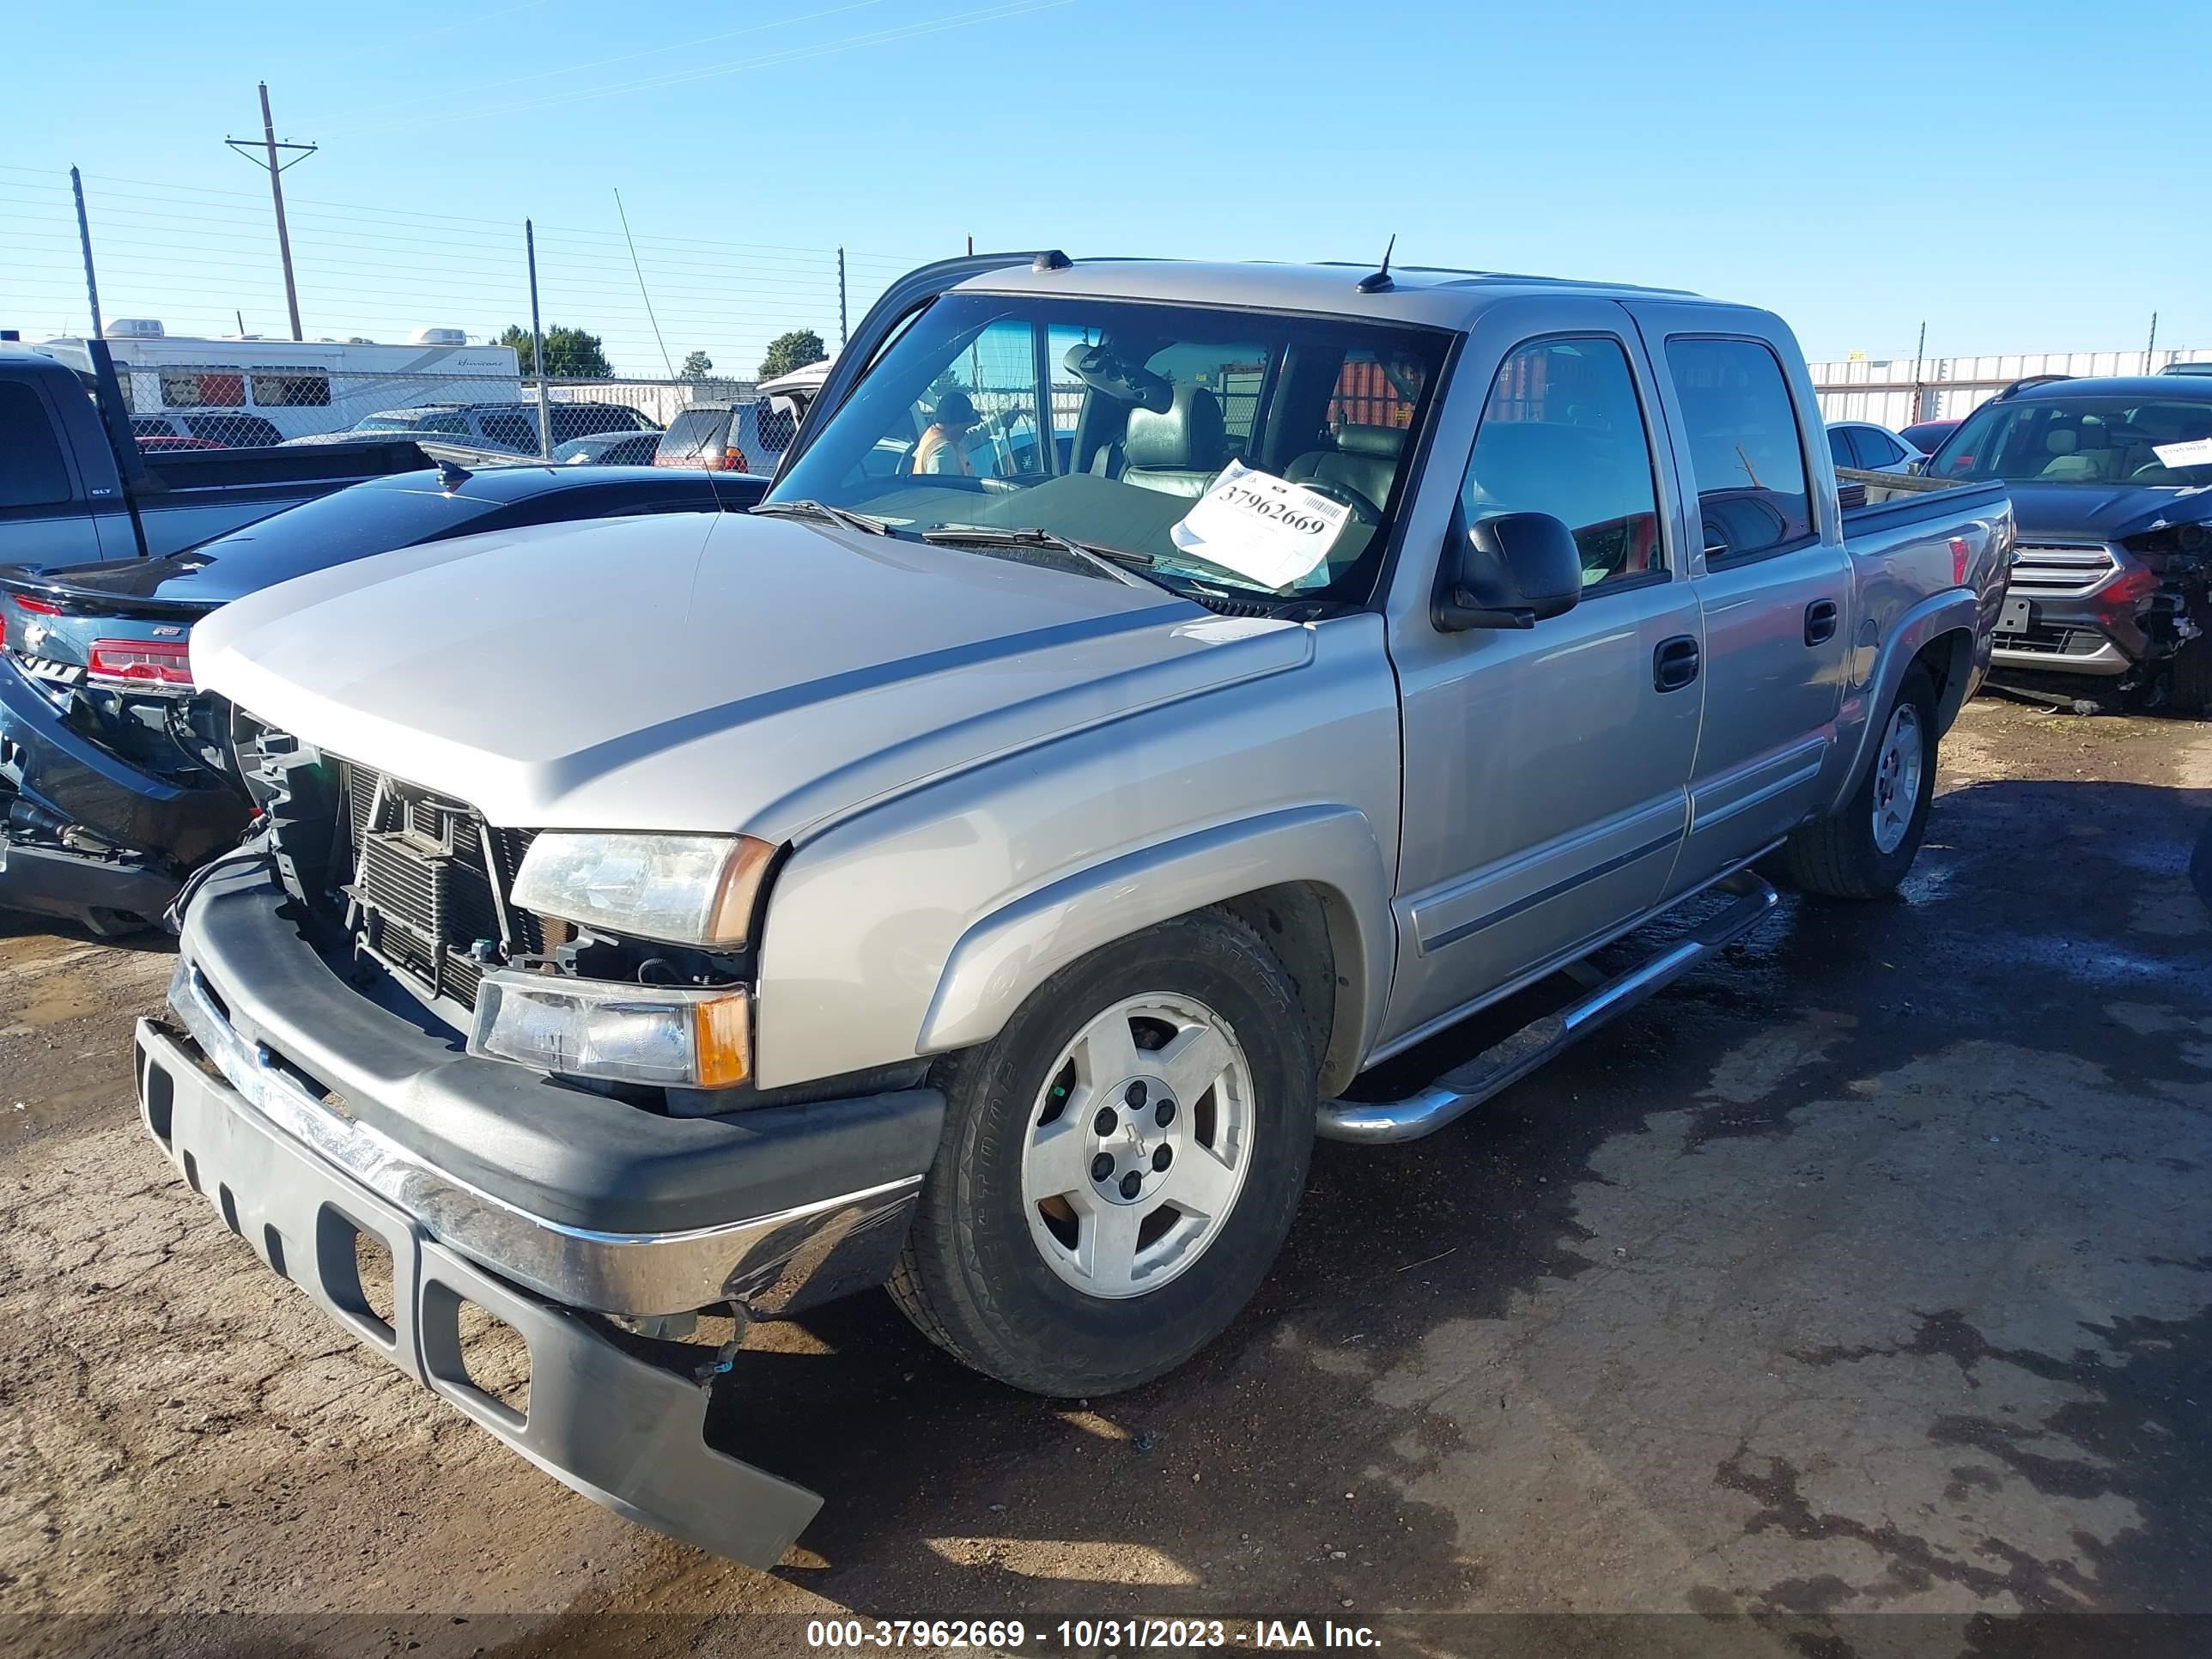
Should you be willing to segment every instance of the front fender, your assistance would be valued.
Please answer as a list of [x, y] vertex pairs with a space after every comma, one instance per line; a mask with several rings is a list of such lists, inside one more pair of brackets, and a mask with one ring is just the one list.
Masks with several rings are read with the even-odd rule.
[[[1389, 907], [1401, 793], [1398, 696], [1377, 617], [1364, 613], [1308, 626], [1311, 655], [1293, 670], [1223, 684], [939, 775], [801, 838], [770, 883], [758, 963], [755, 1058], [761, 1087], [781, 1087], [905, 1062], [994, 1036], [1005, 1017], [1051, 974], [1096, 945], [1176, 914], [1287, 884], [1306, 884], [1279, 913], [1293, 931], [1324, 926], [1339, 980], [1327, 1074], [1336, 1076], [1340, 1044], [1356, 1051], [1378, 1023], [1395, 952]], [[1316, 942], [1291, 969], [1310, 989], [1322, 955]]]
[[1335, 960], [1334, 1036], [1323, 1067], [1325, 1076], [1353, 1067], [1380, 1026], [1387, 990], [1390, 942], [1376, 934], [1390, 924], [1390, 881], [1381, 847], [1365, 815], [1347, 805], [1317, 805], [1282, 811], [1210, 828], [1129, 853], [1064, 878], [998, 910], [968, 930], [954, 947], [923, 1023], [918, 1052], [940, 1054], [977, 1044], [994, 1036], [1024, 1000], [1053, 975], [1093, 951], [1148, 926], [1285, 881], [1306, 882], [1321, 893]]

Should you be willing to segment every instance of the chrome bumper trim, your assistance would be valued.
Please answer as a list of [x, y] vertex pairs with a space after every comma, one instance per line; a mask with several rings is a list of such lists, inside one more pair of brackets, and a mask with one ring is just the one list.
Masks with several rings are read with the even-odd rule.
[[604, 1312], [643, 1315], [678, 1314], [734, 1300], [758, 1316], [780, 1313], [817, 1277], [842, 1273], [848, 1249], [864, 1240], [872, 1252], [876, 1229], [905, 1224], [921, 1182], [919, 1175], [787, 1210], [709, 1227], [662, 1234], [616, 1234], [579, 1228], [529, 1213], [423, 1162], [370, 1127], [346, 1116], [342, 1105], [316, 1098], [266, 1048], [246, 1042], [221, 1012], [190, 959], [180, 959], [167, 999], [184, 1030], [246, 1108], [361, 1186], [404, 1212], [432, 1237], [479, 1265], [561, 1304]]

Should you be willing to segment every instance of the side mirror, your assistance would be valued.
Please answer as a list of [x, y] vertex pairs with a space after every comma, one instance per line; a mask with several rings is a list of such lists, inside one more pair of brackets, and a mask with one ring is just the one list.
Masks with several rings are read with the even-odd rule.
[[1486, 628], [1524, 629], [1571, 609], [1582, 597], [1583, 573], [1580, 551], [1568, 525], [1549, 514], [1523, 512], [1500, 515], [1477, 522], [1448, 550], [1443, 582], [1433, 614], [1437, 627], [1449, 632]]

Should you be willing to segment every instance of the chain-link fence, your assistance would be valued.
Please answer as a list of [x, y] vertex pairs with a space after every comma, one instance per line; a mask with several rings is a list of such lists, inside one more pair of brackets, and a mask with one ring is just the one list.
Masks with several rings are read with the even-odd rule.
[[[82, 181], [98, 301], [91, 301], [70, 173], [0, 163], [0, 325], [86, 369], [85, 337], [104, 333], [114, 350], [136, 430], [149, 448], [259, 446], [330, 435], [391, 411], [536, 402], [532, 317], [540, 320], [552, 402], [622, 405], [661, 428], [700, 404], [748, 407], [771, 344], [793, 335], [834, 355], [848, 327], [893, 278], [951, 247], [906, 255], [732, 241], [700, 219], [649, 224], [633, 205], [634, 240], [610, 208], [600, 224], [535, 225], [533, 248], [523, 222], [286, 194], [301, 338], [295, 341], [266, 193], [88, 174]], [[580, 413], [553, 417], [556, 442], [590, 434]], [[464, 413], [470, 437], [483, 438], [483, 420]], [[492, 422], [515, 441], [514, 417]]]
[[549, 380], [544, 391], [550, 443], [541, 445], [538, 386], [517, 373], [464, 374], [434, 367], [403, 373], [244, 363], [149, 364], [118, 362], [116, 373], [134, 434], [147, 453], [327, 443], [393, 437], [529, 457], [550, 449], [556, 460], [644, 465], [697, 452], [696, 442], [660, 445], [668, 432], [702, 430], [701, 415], [722, 416], [720, 425], [742, 432], [744, 465], [757, 470], [774, 465], [795, 433], [793, 414], [757, 396], [752, 382], [706, 379]]

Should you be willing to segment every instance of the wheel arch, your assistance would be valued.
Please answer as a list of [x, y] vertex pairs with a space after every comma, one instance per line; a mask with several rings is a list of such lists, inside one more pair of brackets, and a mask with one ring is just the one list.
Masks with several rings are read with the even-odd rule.
[[1865, 682], [1849, 691], [1839, 730], [1851, 753], [1850, 763], [1838, 773], [1838, 782], [1824, 810], [1839, 811], [1851, 799], [1874, 757], [1888, 712], [1907, 672], [1916, 665], [1927, 667], [1938, 686], [1937, 737], [1948, 731], [1974, 684], [1973, 671], [1978, 607], [1974, 595], [1964, 588], [1946, 590], [1925, 599], [1905, 613], [1888, 635]]
[[[917, 1037], [916, 1054], [942, 1054], [975, 1046], [994, 1037], [1020, 1004], [1054, 973], [1091, 951], [1146, 927], [1211, 907], [1228, 910], [1252, 927], [1277, 953], [1297, 987], [1315, 1037], [1321, 1089], [1331, 1093], [1350, 1079], [1380, 1023], [1389, 985], [1390, 884], [1382, 850], [1365, 815], [1346, 805], [1288, 809], [1200, 830], [1109, 860], [1006, 904], [967, 928], [948, 957]], [[1298, 874], [1257, 884], [1255, 876], [1276, 871]]]

